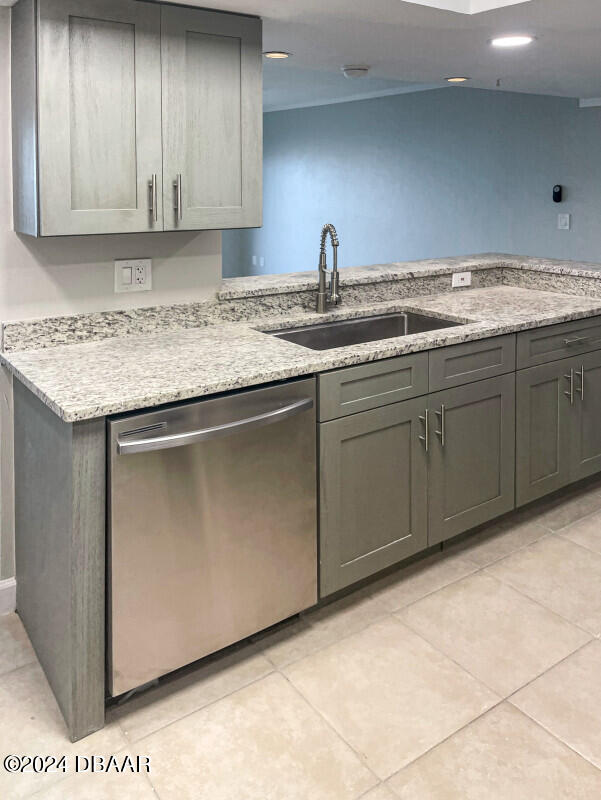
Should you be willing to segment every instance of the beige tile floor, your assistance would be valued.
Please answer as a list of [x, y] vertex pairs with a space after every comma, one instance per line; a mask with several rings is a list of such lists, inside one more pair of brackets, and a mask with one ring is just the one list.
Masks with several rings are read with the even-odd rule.
[[[444, 551], [405, 567], [330, 605], [308, 613], [185, 670], [109, 712], [105, 729], [73, 745], [17, 615], [0, 616], [0, 800], [34, 797], [40, 800], [360, 800], [555, 800], [559, 798], [590, 800], [601, 797], [601, 490], [600, 482], [546, 501], [453, 543]], [[151, 774], [74, 774], [74, 758], [88, 755], [150, 756]], [[2, 766], [3, 757], [9, 755], [67, 755], [68, 773], [10, 774]]]

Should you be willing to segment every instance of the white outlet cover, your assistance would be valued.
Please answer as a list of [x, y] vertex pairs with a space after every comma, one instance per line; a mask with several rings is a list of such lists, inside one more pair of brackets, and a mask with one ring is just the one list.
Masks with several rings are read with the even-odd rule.
[[152, 289], [152, 259], [120, 259], [114, 261], [114, 289], [115, 293], [147, 291]]
[[470, 286], [472, 281], [472, 275], [471, 271], [464, 271], [466, 272], [453, 273], [452, 278], [452, 288], [457, 288], [461, 287]]
[[568, 213], [564, 213], [562, 214], [558, 214], [558, 230], [565, 230], [569, 231], [571, 228], [571, 215]]

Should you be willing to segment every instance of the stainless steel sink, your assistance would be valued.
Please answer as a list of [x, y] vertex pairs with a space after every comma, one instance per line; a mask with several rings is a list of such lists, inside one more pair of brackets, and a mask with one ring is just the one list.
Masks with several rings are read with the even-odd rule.
[[324, 323], [300, 328], [278, 330], [270, 332], [276, 337], [316, 350], [322, 350], [391, 338], [456, 326], [463, 324], [442, 319], [410, 312], [403, 312], [371, 317]]

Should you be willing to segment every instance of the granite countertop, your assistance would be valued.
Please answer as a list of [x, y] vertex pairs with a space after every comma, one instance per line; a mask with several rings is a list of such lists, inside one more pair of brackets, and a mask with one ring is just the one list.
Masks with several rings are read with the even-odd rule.
[[[70, 422], [140, 409], [177, 401], [439, 347], [601, 314], [601, 282], [598, 298], [504, 285], [398, 299], [394, 302], [373, 302], [365, 306], [341, 307], [323, 316], [308, 312], [276, 316], [255, 321], [217, 322], [196, 328], [130, 335], [83, 343], [0, 354], [0, 359], [24, 384], [65, 421]], [[465, 324], [460, 326], [324, 351], [314, 351], [272, 336], [265, 331], [339, 318], [344, 319], [401, 310], [433, 314]], [[601, 272], [593, 275], [601, 281]]]
[[[463, 256], [407, 262], [396, 262], [344, 268], [344, 286], [350, 286], [389, 281], [408, 280], [426, 276], [446, 275], [459, 271], [481, 271], [499, 267], [506, 269], [529, 270], [555, 275], [570, 276], [576, 278], [600, 278], [601, 264], [491, 253], [471, 256]], [[217, 295], [219, 300], [237, 299], [311, 289], [317, 285], [317, 270], [292, 273], [262, 275], [224, 279]]]

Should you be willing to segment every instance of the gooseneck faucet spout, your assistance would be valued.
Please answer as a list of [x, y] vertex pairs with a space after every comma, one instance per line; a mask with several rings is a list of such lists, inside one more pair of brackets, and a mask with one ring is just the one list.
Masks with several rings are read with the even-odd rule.
[[[339, 242], [335, 226], [329, 223], [322, 226], [319, 262], [319, 279], [318, 290], [316, 300], [316, 309], [318, 313], [325, 313], [329, 305], [338, 305], [341, 299], [339, 292], [339, 277], [337, 259], [337, 253]], [[329, 234], [333, 251], [333, 264], [330, 281], [329, 295], [326, 286], [327, 265], [326, 254], [326, 241]]]

